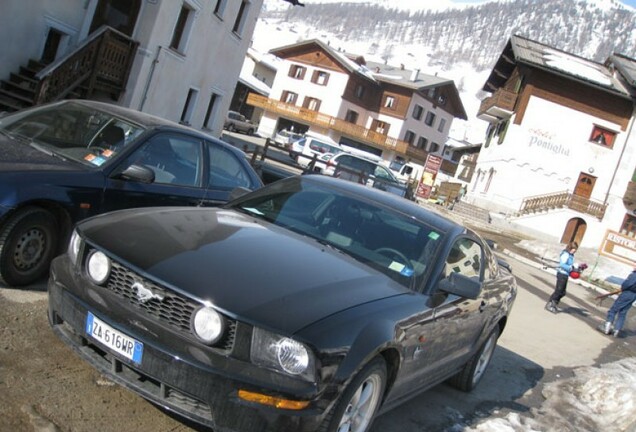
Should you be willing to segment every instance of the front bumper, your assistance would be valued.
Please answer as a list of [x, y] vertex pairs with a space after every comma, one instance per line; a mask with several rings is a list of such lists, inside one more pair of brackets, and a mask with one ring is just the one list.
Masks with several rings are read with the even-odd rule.
[[[175, 339], [174, 334], [167, 334], [165, 329], [137, 317], [138, 327], [125, 324], [119, 317], [127, 312], [113, 312], [126, 306], [118, 305], [107, 295], [89, 287], [77, 287], [77, 277], [70, 274], [68, 260], [64, 256], [54, 260], [48, 285], [49, 295], [49, 321], [56, 335], [100, 372], [119, 384], [164, 408], [219, 431], [278, 431], [311, 431], [316, 429], [333, 401], [318, 400], [314, 385], [287, 382], [278, 375], [231, 356], [210, 355], [190, 341], [182, 340], [171, 346], [169, 341]], [[86, 316], [89, 311], [113, 327], [144, 344], [142, 364], [136, 364], [103, 346], [85, 333]], [[238, 396], [239, 389], [284, 396], [299, 400], [315, 400], [307, 409], [299, 411], [277, 409], [243, 401]]]

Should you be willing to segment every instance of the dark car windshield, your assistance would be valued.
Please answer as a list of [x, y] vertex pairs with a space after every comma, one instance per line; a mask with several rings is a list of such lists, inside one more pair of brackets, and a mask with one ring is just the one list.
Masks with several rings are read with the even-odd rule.
[[0, 129], [6, 134], [26, 143], [32, 144], [35, 148], [92, 166], [99, 166], [119, 152], [143, 132], [144, 128], [102, 111], [76, 103], [62, 103], [23, 111], [0, 119]]
[[443, 240], [443, 233], [417, 220], [378, 203], [345, 193], [337, 188], [306, 182], [282, 181], [233, 202], [226, 206], [282, 226], [337, 249], [378, 270], [407, 287], [412, 287], [416, 279], [426, 274]]

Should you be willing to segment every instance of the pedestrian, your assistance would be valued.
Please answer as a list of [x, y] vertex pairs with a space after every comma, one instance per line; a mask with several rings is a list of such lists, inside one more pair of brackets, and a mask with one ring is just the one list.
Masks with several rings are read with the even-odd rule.
[[545, 307], [545, 309], [553, 313], [556, 313], [561, 311], [558, 305], [560, 301], [566, 294], [567, 283], [570, 276], [570, 272], [576, 268], [574, 264], [574, 255], [578, 248], [578, 243], [573, 241], [568, 243], [566, 247], [560, 254], [556, 277], [556, 287]]
[[624, 325], [628, 311], [632, 305], [636, 300], [636, 263], [634, 263], [633, 269], [629, 276], [625, 279], [621, 285], [621, 289], [614, 293], [620, 293], [608, 311], [606, 321], [598, 329], [607, 335], [611, 334], [615, 337], [619, 337]]

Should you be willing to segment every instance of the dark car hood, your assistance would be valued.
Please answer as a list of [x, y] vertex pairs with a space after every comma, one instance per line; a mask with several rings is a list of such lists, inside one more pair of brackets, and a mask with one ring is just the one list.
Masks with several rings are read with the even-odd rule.
[[60, 170], [67, 170], [78, 166], [74, 163], [70, 162], [45, 153], [33, 147], [27, 143], [16, 140], [0, 133], [0, 172], [26, 171], [45, 170], [49, 171]]
[[322, 318], [357, 305], [408, 292], [405, 288], [383, 275], [341, 253], [279, 227], [233, 211], [217, 209], [152, 208], [121, 211], [96, 217], [80, 223], [80, 230], [87, 239], [122, 260], [177, 289], [211, 302], [234, 317], [285, 333], [291, 334]]

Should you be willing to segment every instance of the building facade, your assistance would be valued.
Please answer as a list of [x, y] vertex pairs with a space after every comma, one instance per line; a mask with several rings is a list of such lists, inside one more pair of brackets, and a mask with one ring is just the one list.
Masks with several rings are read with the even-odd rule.
[[[504, 215], [517, 225], [564, 243], [574, 240], [584, 247], [602, 248], [611, 231], [632, 239], [636, 233], [634, 214], [628, 189], [636, 166], [635, 99], [636, 60], [614, 54], [603, 64], [590, 61], [519, 36], [513, 36], [504, 49], [484, 87], [492, 95], [482, 101], [477, 117], [489, 122], [487, 136], [478, 158], [474, 177], [468, 189], [466, 199], [472, 203]], [[631, 256], [632, 252], [624, 251], [626, 256]]]
[[466, 114], [454, 82], [443, 78], [388, 65], [369, 62], [361, 57], [343, 53], [318, 40], [310, 40], [270, 50], [280, 60], [269, 98], [251, 94], [247, 102], [263, 110], [258, 134], [269, 138], [282, 129], [290, 129], [302, 133], [310, 132], [329, 137], [335, 142], [380, 156], [389, 164], [413, 163], [420, 167], [419, 176], [429, 154], [441, 155], [454, 117], [466, 120]]
[[22, 0], [5, 0], [2, 5], [2, 23], [0, 37], [6, 42], [0, 53], [0, 77], [3, 81], [0, 96], [1, 109], [12, 110], [65, 97], [82, 97], [104, 100], [147, 112], [220, 135], [225, 114], [228, 109], [263, 0], [89, 0], [42, 0], [30, 2], [27, 8]]

